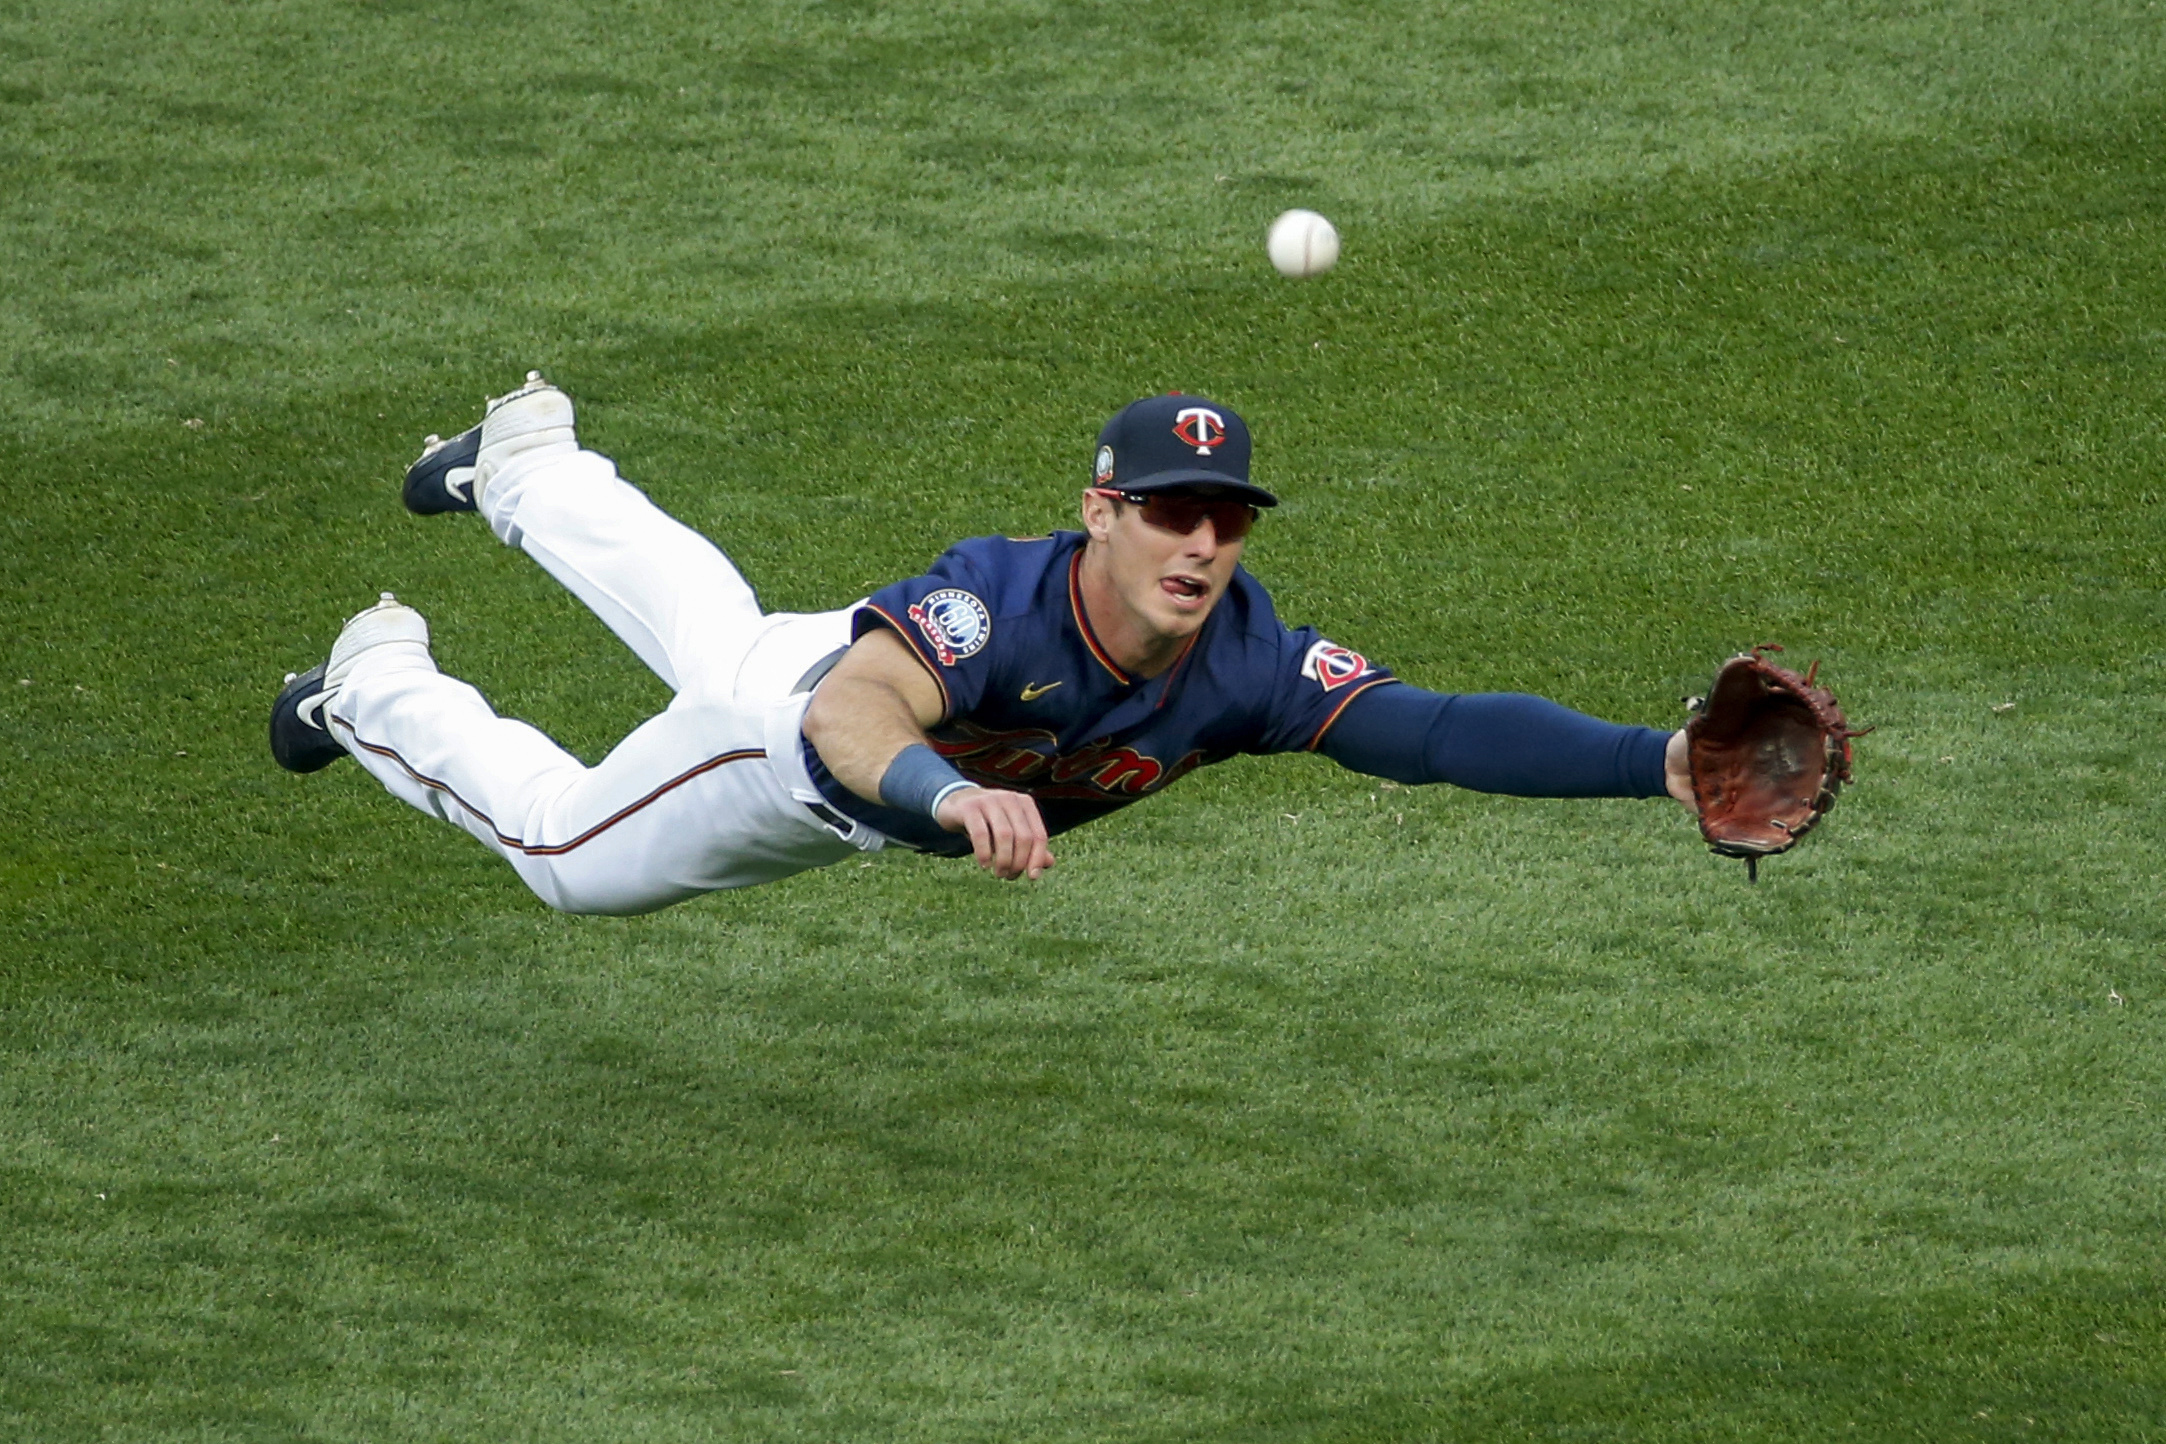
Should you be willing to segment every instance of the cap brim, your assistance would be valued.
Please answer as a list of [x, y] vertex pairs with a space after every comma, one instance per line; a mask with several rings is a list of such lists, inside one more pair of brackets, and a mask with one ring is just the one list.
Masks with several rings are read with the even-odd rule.
[[1249, 482], [1225, 473], [1199, 468], [1187, 468], [1159, 472], [1134, 480], [1115, 480], [1109, 489], [1140, 494], [1204, 486], [1215, 486], [1233, 498], [1261, 507], [1274, 507], [1278, 500], [1275, 495]]

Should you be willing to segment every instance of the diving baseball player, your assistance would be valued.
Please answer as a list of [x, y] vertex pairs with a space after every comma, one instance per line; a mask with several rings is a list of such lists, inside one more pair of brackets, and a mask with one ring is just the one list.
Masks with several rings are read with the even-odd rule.
[[271, 712], [271, 750], [283, 767], [306, 773], [349, 754], [397, 796], [474, 834], [550, 905], [570, 912], [641, 913], [711, 890], [759, 884], [892, 844], [975, 860], [1001, 878], [1037, 877], [1053, 863], [1049, 838], [1162, 790], [1190, 771], [1239, 754], [1316, 750], [1363, 774], [1532, 797], [1691, 797], [1680, 734], [1605, 723], [1529, 695], [1431, 693], [1402, 682], [1361, 654], [1279, 620], [1264, 588], [1238, 565], [1247, 533], [1276, 497], [1249, 480], [1250, 432], [1229, 407], [1181, 394], [1140, 399], [1106, 423], [1081, 505], [1082, 530], [1028, 540], [973, 538], [855, 606], [817, 615], [764, 614], [740, 573], [710, 542], [662, 513], [603, 457], [578, 447], [570, 399], [535, 373], [464, 435], [431, 444], [407, 474], [405, 503], [419, 513], [476, 509], [505, 544], [522, 547], [602, 618], [676, 693], [672, 702], [589, 769], [529, 724], [498, 716], [476, 690], [435, 668], [423, 617], [390, 596], [347, 623], [324, 665], [288, 679]]

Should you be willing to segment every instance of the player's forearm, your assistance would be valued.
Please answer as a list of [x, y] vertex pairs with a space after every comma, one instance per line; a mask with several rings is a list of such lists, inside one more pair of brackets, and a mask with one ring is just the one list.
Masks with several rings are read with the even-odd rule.
[[893, 686], [874, 678], [829, 675], [815, 693], [804, 718], [803, 731], [831, 775], [845, 787], [870, 802], [882, 802], [881, 782], [899, 754], [909, 747], [928, 742], [907, 698]]
[[1375, 688], [1355, 698], [1324, 738], [1320, 748], [1340, 764], [1361, 772], [1411, 784], [1445, 782], [1477, 791], [1535, 797], [1654, 797], [1670, 793], [1664, 766], [1670, 733], [1608, 723], [1538, 697], [1517, 694], [1436, 694], [1401, 684]]
[[1036, 878], [1053, 865], [1045, 825], [1034, 801], [1022, 793], [986, 788], [968, 780], [932, 750], [917, 709], [899, 689], [874, 677], [831, 674], [815, 693], [803, 723], [804, 734], [833, 778], [867, 801], [927, 814], [949, 831], [968, 833], [977, 861], [1001, 879]]

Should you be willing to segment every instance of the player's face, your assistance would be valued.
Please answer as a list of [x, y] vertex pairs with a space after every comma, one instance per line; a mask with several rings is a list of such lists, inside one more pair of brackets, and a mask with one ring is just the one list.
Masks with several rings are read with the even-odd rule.
[[1184, 640], [1197, 632], [1228, 586], [1245, 545], [1242, 536], [1254, 514], [1245, 504], [1177, 496], [1158, 506], [1137, 505], [1093, 490], [1085, 495], [1084, 520], [1091, 537], [1102, 542], [1106, 576], [1122, 608], [1144, 632], [1164, 641]]

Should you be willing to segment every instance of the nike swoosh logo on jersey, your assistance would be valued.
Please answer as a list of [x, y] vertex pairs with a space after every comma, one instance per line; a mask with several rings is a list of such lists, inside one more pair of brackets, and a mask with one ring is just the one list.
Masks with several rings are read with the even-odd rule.
[[1027, 684], [1022, 688], [1021, 699], [1025, 703], [1033, 701], [1054, 689], [1064, 684], [1062, 680], [1051, 683], [1040, 685]]
[[296, 704], [295, 714], [304, 724], [319, 730], [328, 730], [321, 713], [330, 696], [329, 691], [322, 691]]
[[470, 489], [475, 473], [475, 468], [459, 467], [449, 469], [445, 475], [445, 490], [464, 504], [473, 504], [473, 499]]

